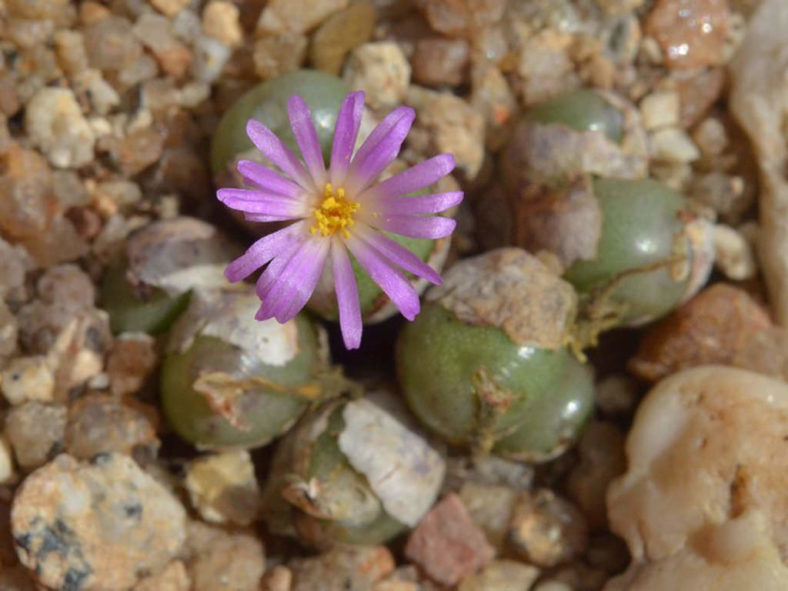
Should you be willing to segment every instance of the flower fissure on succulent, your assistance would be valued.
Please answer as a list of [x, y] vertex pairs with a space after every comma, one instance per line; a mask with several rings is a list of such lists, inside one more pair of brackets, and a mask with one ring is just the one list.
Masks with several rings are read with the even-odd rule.
[[227, 279], [238, 282], [265, 266], [256, 284], [261, 306], [255, 317], [259, 320], [274, 318], [283, 324], [294, 317], [309, 301], [326, 267], [330, 264], [343, 338], [347, 349], [360, 346], [362, 323], [358, 289], [350, 255], [410, 321], [420, 312], [419, 296], [403, 271], [439, 285], [441, 276], [415, 254], [385, 235], [389, 233], [412, 238], [437, 239], [449, 236], [456, 225], [452, 219], [434, 215], [460, 204], [464, 194], [460, 191], [413, 196], [414, 192], [428, 187], [454, 170], [454, 158], [449, 154], [440, 154], [378, 183], [379, 176], [397, 156], [416, 116], [410, 107], [399, 107], [386, 116], [354, 153], [363, 113], [364, 94], [356, 91], [347, 96], [339, 109], [328, 170], [325, 164], [311, 112], [300, 95], [289, 97], [288, 114], [294, 136], [303, 158], [299, 159], [271, 130], [258, 121], [250, 120], [246, 126], [250, 140], [280, 170], [276, 171], [252, 161], [239, 161], [238, 171], [252, 189], [220, 189], [216, 195], [224, 204], [245, 214], [247, 221], [293, 223], [260, 239], [226, 268]]

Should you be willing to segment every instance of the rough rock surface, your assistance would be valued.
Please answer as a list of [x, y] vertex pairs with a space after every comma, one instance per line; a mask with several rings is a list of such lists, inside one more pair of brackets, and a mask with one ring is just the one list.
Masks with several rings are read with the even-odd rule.
[[47, 587], [71, 591], [108, 591], [126, 589], [135, 584], [140, 576], [165, 566], [180, 549], [185, 537], [185, 511], [176, 498], [137, 466], [130, 458], [116, 454], [102, 454], [89, 463], [81, 463], [64, 454], [27, 477], [15, 496], [11, 514], [11, 525], [20, 561], [36, 573], [39, 580]]

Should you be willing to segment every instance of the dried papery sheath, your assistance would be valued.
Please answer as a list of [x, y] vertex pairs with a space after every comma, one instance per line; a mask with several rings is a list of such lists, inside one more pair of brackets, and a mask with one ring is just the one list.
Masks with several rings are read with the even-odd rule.
[[457, 206], [464, 196], [460, 191], [411, 196], [447, 175], [455, 166], [450, 154], [440, 154], [378, 183], [379, 176], [396, 157], [413, 123], [415, 112], [406, 106], [395, 109], [375, 128], [354, 155], [354, 148], [360, 127], [364, 101], [363, 92], [349, 93], [340, 107], [332, 145], [330, 166], [326, 168], [309, 108], [301, 97], [294, 94], [287, 103], [291, 127], [302, 156], [301, 160], [263, 124], [250, 119], [246, 130], [253, 143], [279, 171], [248, 160], [239, 162], [238, 171], [252, 189], [219, 189], [217, 196], [227, 206], [242, 212], [249, 222], [293, 222], [259, 240], [227, 267], [226, 276], [232, 281], [240, 281], [266, 265], [257, 282], [257, 293], [263, 303], [255, 317], [259, 320], [274, 318], [283, 323], [293, 318], [307, 303], [325, 270], [332, 274], [344, 343], [349, 348], [358, 348], [361, 339], [362, 319], [351, 256], [410, 321], [420, 312], [419, 298], [404, 271], [438, 285], [441, 280], [437, 272], [410, 251], [388, 237], [388, 233], [414, 238], [433, 239], [445, 238], [453, 232], [456, 223], [448, 218], [431, 215]]

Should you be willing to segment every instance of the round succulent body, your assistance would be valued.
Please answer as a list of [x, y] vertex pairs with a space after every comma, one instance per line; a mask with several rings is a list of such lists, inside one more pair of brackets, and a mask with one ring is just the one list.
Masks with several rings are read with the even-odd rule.
[[[688, 230], [688, 224], [693, 218], [685, 211], [686, 205], [683, 197], [654, 180], [594, 179], [593, 192], [599, 203], [602, 214], [602, 227], [594, 259], [576, 261], [567, 269], [564, 278], [589, 300], [583, 304], [589, 317], [607, 317], [614, 324], [636, 325], [653, 320], [669, 312], [682, 300], [693, 282], [693, 256], [704, 257]], [[708, 273], [708, 263], [697, 271]]]
[[122, 255], [110, 265], [103, 279], [99, 296], [100, 304], [109, 314], [111, 328], [114, 333], [131, 332], [144, 332], [150, 334], [165, 333], [187, 306], [191, 291], [196, 288], [217, 288], [226, 284], [223, 272], [224, 266], [238, 254], [239, 249], [225, 238], [211, 225], [193, 218], [180, 217], [151, 223], [131, 236]]
[[529, 109], [526, 116], [530, 120], [545, 124], [560, 124], [576, 131], [601, 131], [610, 140], [617, 143], [621, 141], [624, 131], [624, 116], [619, 109], [601, 94], [595, 91], [586, 89], [581, 89], [564, 93], [548, 101], [539, 104]]
[[232, 292], [195, 293], [187, 311], [174, 326], [161, 372], [161, 405], [170, 426], [182, 438], [199, 447], [208, 449], [249, 448], [265, 445], [288, 429], [311, 403], [327, 394], [322, 378], [328, 368], [315, 325], [302, 315], [283, 325], [273, 321], [257, 322], [253, 318], [258, 302], [252, 289]]
[[592, 404], [592, 391], [582, 388], [561, 388], [561, 381], [577, 363], [564, 345], [574, 317], [575, 297], [573, 289], [533, 257], [518, 249], [500, 249], [459, 263], [449, 270], [443, 286], [429, 290], [428, 301], [417, 319], [403, 328], [397, 344], [396, 356], [399, 381], [409, 407], [422, 422], [452, 444], [470, 446], [539, 461], [561, 452], [573, 439], [589, 414]]
[[163, 334], [188, 305], [189, 292], [173, 296], [168, 295], [164, 290], [149, 286], [132, 285], [127, 278], [128, 259], [123, 257], [110, 265], [103, 278], [100, 293], [100, 306], [108, 312], [112, 332], [116, 334], [127, 332], [142, 332], [154, 335]]
[[211, 164], [214, 177], [219, 179], [226, 171], [233, 175], [236, 161], [240, 158], [248, 158], [250, 154], [257, 154], [246, 134], [246, 124], [249, 119], [259, 120], [293, 149], [297, 147], [287, 115], [287, 99], [293, 95], [300, 95], [310, 108], [324, 155], [328, 157], [339, 107], [349, 90], [343, 81], [335, 76], [315, 70], [298, 70], [260, 84], [247, 92], [223, 115], [213, 137], [211, 157]]
[[282, 440], [277, 449], [267, 487], [263, 494], [264, 514], [272, 531], [297, 536], [307, 545], [324, 546], [336, 543], [361, 544], [378, 544], [387, 541], [408, 527], [414, 526], [437, 498], [445, 470], [444, 460], [421, 436], [400, 408], [397, 398], [385, 389], [361, 399], [332, 401], [304, 419]]

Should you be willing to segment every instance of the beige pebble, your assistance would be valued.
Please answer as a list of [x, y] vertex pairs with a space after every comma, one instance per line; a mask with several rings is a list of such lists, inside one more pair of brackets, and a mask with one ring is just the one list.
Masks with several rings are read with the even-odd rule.
[[191, 521], [187, 528], [186, 552], [188, 556], [187, 567], [193, 586], [191, 591], [215, 591], [225, 589], [236, 591], [258, 591], [265, 568], [265, 556], [263, 544], [252, 532], [246, 530], [230, 531], [215, 527], [196, 521]]
[[118, 454], [105, 454], [83, 463], [63, 454], [27, 477], [15, 495], [11, 515], [11, 523], [20, 561], [28, 568], [34, 570], [42, 583], [51, 588], [84, 591], [121, 591], [133, 586], [140, 578], [163, 567], [179, 552], [185, 537], [185, 511], [176, 498], [138, 467], [132, 459]]
[[714, 228], [713, 236], [715, 255], [715, 266], [728, 278], [734, 280], [744, 280], [753, 278], [757, 273], [757, 265], [753, 249], [748, 240], [733, 228], [718, 223]]
[[293, 33], [285, 33], [277, 35], [265, 35], [255, 41], [252, 55], [256, 74], [262, 79], [269, 79], [297, 69], [305, 60], [309, 41], [305, 35]]
[[247, 525], [256, 519], [260, 501], [260, 495], [254, 471], [254, 466], [247, 450], [236, 450], [205, 456], [191, 462], [186, 470], [185, 484], [193, 505], [205, 520], [216, 523], [228, 522], [240, 525]]
[[679, 94], [673, 91], [658, 91], [645, 96], [640, 103], [640, 110], [644, 127], [648, 130], [652, 130], [663, 127], [676, 127], [679, 123]]
[[239, 45], [243, 39], [243, 32], [239, 21], [240, 11], [236, 5], [226, 0], [216, 0], [208, 3], [204, 9], [202, 15], [202, 30], [208, 36], [216, 39], [225, 45], [232, 47]]
[[507, 486], [474, 482], [470, 480], [464, 483], [458, 494], [463, 504], [467, 509], [475, 524], [483, 530], [488, 541], [499, 551], [503, 549], [505, 542], [511, 514], [518, 494], [516, 489]]
[[4, 437], [0, 436], [0, 484], [10, 483], [15, 477], [15, 473], [11, 447]]
[[5, 420], [5, 434], [14, 451], [15, 458], [20, 467], [26, 470], [31, 470], [42, 465], [63, 449], [67, 416], [67, 411], [65, 406], [57, 404], [47, 404], [34, 401], [24, 403], [11, 409]]
[[270, 0], [261, 13], [257, 25], [257, 34], [273, 34], [292, 33], [303, 34], [314, 28], [332, 14], [346, 8], [350, 0]]
[[693, 129], [692, 135], [693, 140], [704, 156], [709, 157], [716, 156], [722, 153], [728, 145], [728, 139], [727, 132], [723, 123], [717, 117], [708, 117], [703, 120]]
[[624, 374], [612, 374], [604, 378], [597, 383], [595, 389], [595, 400], [598, 407], [605, 413], [609, 415], [625, 414], [631, 411], [635, 408], [638, 397], [638, 390], [636, 381], [630, 377]]
[[6, 366], [0, 374], [0, 389], [8, 402], [13, 405], [18, 405], [26, 401], [35, 400], [45, 402], [52, 401], [55, 388], [54, 376], [49, 362], [45, 356], [16, 357]]
[[28, 102], [25, 112], [25, 128], [33, 144], [42, 150], [52, 165], [61, 168], [79, 167], [92, 161], [94, 157], [93, 150], [95, 139], [92, 129], [84, 117], [72, 91], [64, 88], [45, 87], [38, 91]]
[[344, 79], [352, 90], [364, 90], [366, 104], [375, 110], [388, 110], [398, 105], [404, 100], [411, 78], [411, 66], [397, 43], [391, 42], [375, 42], [361, 45], [353, 50], [347, 60], [343, 74]]
[[133, 591], [190, 591], [191, 587], [191, 583], [183, 562], [179, 560], [174, 560], [158, 573], [145, 578], [138, 583], [133, 589]]
[[649, 138], [654, 159], [671, 163], [687, 163], [692, 162], [700, 158], [700, 151], [689, 136], [683, 130], [673, 127], [656, 130]]
[[343, 546], [339, 545], [317, 556], [291, 560], [288, 565], [294, 576], [292, 591], [345, 591], [349, 589], [370, 589], [376, 583], [394, 571], [394, 558], [389, 550], [384, 546]]
[[[785, 435], [788, 430], [788, 384], [744, 370], [715, 366], [706, 366], [677, 373], [661, 381], [641, 403], [626, 442], [628, 471], [613, 483], [608, 492], [608, 514], [612, 531], [624, 538], [635, 561], [680, 560], [679, 553], [695, 548], [704, 535], [749, 512], [761, 514], [769, 526], [763, 533], [769, 543], [785, 552], [788, 546], [788, 456], [785, 452]], [[707, 558], [721, 568], [726, 560], [720, 556]]]
[[151, 5], [159, 11], [167, 16], [174, 16], [185, 8], [189, 4], [189, 0], [148, 0]]
[[282, 565], [277, 565], [265, 573], [262, 583], [262, 591], [290, 591], [293, 580], [293, 574], [290, 569]]
[[536, 567], [512, 560], [495, 560], [486, 566], [479, 572], [464, 579], [458, 586], [458, 591], [501, 591], [528, 590], [539, 576], [540, 572]]
[[588, 541], [588, 528], [585, 518], [575, 506], [547, 489], [541, 489], [533, 492], [525, 491], [519, 497], [511, 520], [509, 532], [509, 541], [516, 554], [529, 563], [545, 567], [551, 567], [568, 561], [585, 551]]

